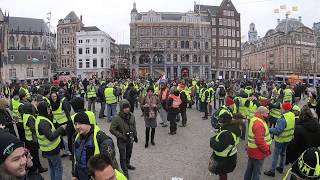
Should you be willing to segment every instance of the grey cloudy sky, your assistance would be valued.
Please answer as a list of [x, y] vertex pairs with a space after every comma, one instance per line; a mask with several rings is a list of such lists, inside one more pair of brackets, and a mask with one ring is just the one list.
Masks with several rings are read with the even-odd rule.
[[[129, 32], [130, 12], [132, 8], [133, 0], [47, 0], [0, 0], [0, 7], [3, 11], [6, 10], [10, 12], [10, 16], [27, 17], [40, 18], [45, 19], [48, 12], [52, 11], [52, 18], [51, 25], [55, 30], [59, 19], [64, 18], [72, 9], [78, 16], [83, 15], [83, 23], [87, 26], [96, 26], [109, 34], [119, 43], [129, 43]], [[273, 10], [284, 4], [285, 4], [289, 10], [293, 6], [298, 6], [298, 12], [294, 12], [291, 16], [297, 18], [301, 15], [303, 23], [311, 28], [314, 22], [320, 22], [320, 0], [232, 0], [241, 16], [242, 35], [247, 37], [248, 27], [251, 22], [255, 23], [259, 36], [264, 36], [268, 30], [275, 27], [277, 23], [277, 18], [284, 18], [284, 13], [280, 14], [274, 14]], [[135, 0], [137, 4], [137, 11], [142, 12], [152, 10], [164, 12], [186, 12], [193, 9], [194, 0]], [[219, 5], [223, 0], [196, 0], [197, 3], [209, 5]]]

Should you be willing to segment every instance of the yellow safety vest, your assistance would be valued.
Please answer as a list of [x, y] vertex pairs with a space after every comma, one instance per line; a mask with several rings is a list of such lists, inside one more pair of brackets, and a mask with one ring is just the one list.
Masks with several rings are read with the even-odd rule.
[[60, 136], [55, 139], [56, 140], [51, 141], [46, 138], [45, 135], [40, 135], [39, 130], [39, 125], [41, 121], [45, 121], [49, 122], [50, 126], [51, 126], [51, 130], [52, 132], [56, 131], [56, 130], [52, 122], [47, 118], [42, 116], [38, 116], [36, 119], [35, 130], [36, 128], [36, 133], [39, 145], [42, 152], [48, 152], [53, 150], [58, 147], [61, 141], [61, 140]]
[[90, 87], [87, 93], [87, 98], [92, 98], [97, 97], [96, 92], [96, 88], [94, 86], [90, 86]]
[[245, 106], [245, 104], [248, 99], [249, 98], [244, 98], [240, 97], [238, 98], [240, 102], [239, 109], [239, 113], [240, 113], [245, 116], [246, 116], [248, 109], [249, 108]]
[[280, 143], [289, 142], [293, 139], [294, 135], [295, 120], [295, 116], [294, 113], [290, 112], [288, 112], [283, 115], [285, 119], [286, 123], [286, 127], [282, 133], [281, 133], [277, 136], [274, 137], [275, 141]]
[[23, 114], [23, 125], [25, 132], [25, 137], [27, 141], [32, 141], [33, 137], [32, 139], [32, 133], [30, 127], [28, 126], [27, 125], [28, 120], [31, 115], [35, 120], [34, 116], [33, 116], [30, 114]]
[[17, 120], [18, 120], [19, 123], [23, 123], [23, 121], [21, 115], [18, 110], [21, 104], [22, 105], [24, 104], [19, 101], [21, 100], [18, 100], [12, 99], [12, 105], [13, 111], [12, 109], [14, 119]]
[[[96, 136], [97, 138], [97, 134], [100, 130], [101, 129], [97, 126], [94, 126], [93, 139], [94, 146], [95, 148], [94, 155], [100, 154], [100, 151], [98, 142]], [[78, 132], [75, 139], [76, 142], [79, 137], [80, 135]]]
[[158, 85], [154, 85], [154, 93], [157, 94], [158, 94], [160, 89]]
[[58, 109], [54, 111], [52, 111], [53, 117], [53, 123], [56, 123], [60, 125], [66, 123], [68, 120], [65, 114], [65, 113], [62, 108], [64, 100], [66, 99], [64, 98], [62, 98], [60, 102], [60, 105]]
[[[240, 142], [240, 138], [236, 136], [233, 132], [229, 132], [231, 133], [234, 140], [234, 145], [228, 145], [228, 147], [222, 151], [221, 152], [214, 150], [214, 154], [220, 157], [227, 157], [235, 155], [237, 152], [237, 147], [236, 147], [239, 143]], [[219, 141], [219, 137], [222, 133], [227, 132], [227, 130], [224, 130], [220, 131], [215, 137], [215, 139], [218, 143]]]
[[232, 118], [233, 115], [229, 108], [224, 105], [222, 106], [221, 107], [219, 111], [218, 116], [219, 117], [225, 113], [227, 113], [231, 115]]
[[190, 102], [191, 101], [191, 97], [189, 93], [188, 94], [187, 90], [183, 90], [180, 92], [184, 92], [186, 96], [188, 101]]
[[[209, 92], [208, 89], [204, 90], [205, 91], [202, 90], [201, 102], [203, 102], [204, 104], [205, 100], [205, 96], [206, 92]], [[207, 101], [208, 102], [210, 98], [208, 94]]]
[[275, 108], [271, 108], [270, 112], [270, 116], [275, 118], [280, 119], [282, 115], [281, 110], [282, 109]]
[[284, 92], [283, 102], [292, 102], [292, 90], [290, 89], [285, 89]]
[[248, 141], [248, 147], [251, 148], [257, 148], [257, 146], [255, 142], [255, 136], [252, 130], [253, 126], [256, 121], [260, 121], [264, 126], [265, 130], [265, 138], [264, 138], [266, 142], [266, 144], [271, 145], [272, 142], [269, 131], [269, 127], [267, 126], [266, 122], [261, 119], [257, 117], [253, 117], [250, 121], [249, 124]]
[[118, 170], [114, 169], [115, 171], [116, 179], [119, 180], [127, 180], [127, 178], [120, 172]]
[[106, 103], [109, 104], [113, 104], [117, 102], [116, 96], [115, 96], [113, 92], [114, 90], [113, 88], [109, 87], [107, 89], [106, 87], [104, 94], [105, 92]]
[[[93, 125], [97, 125], [95, 114], [91, 111], [85, 111], [85, 112], [87, 115], [89, 119], [90, 124]], [[74, 121], [74, 117], [75, 117], [77, 113], [76, 113], [72, 115], [71, 118], [73, 125], [75, 125]]]

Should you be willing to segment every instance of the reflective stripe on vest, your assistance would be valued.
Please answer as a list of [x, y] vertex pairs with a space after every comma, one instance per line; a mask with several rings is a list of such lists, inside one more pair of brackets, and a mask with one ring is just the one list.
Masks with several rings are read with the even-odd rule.
[[191, 97], [189, 93], [188, 94], [187, 90], [183, 90], [180, 92], [184, 92], [186, 96], [188, 101], [191, 101]]
[[249, 98], [245, 98], [239, 97], [240, 102], [239, 109], [239, 113], [240, 113], [245, 116], [246, 116], [248, 108], [248, 107], [245, 106], [245, 104], [248, 99]]
[[106, 103], [109, 104], [113, 104], [117, 102], [117, 101], [116, 97], [113, 92], [114, 90], [113, 88], [109, 87], [105, 89], [105, 95]]
[[53, 123], [62, 124], [66, 123], [68, 120], [63, 109], [62, 110], [63, 103], [65, 99], [66, 98], [62, 98], [61, 102], [60, 100], [60, 105], [58, 109], [54, 111], [52, 111], [53, 117]]
[[49, 123], [51, 127], [51, 131], [53, 132], [57, 131], [56, 130], [52, 122], [47, 118], [42, 116], [38, 116], [36, 119], [35, 130], [36, 128], [36, 133], [38, 141], [40, 148], [41, 151], [46, 152], [51, 151], [58, 147], [61, 141], [61, 139], [59, 135], [55, 140], [51, 141], [46, 138], [45, 135], [40, 135], [39, 131], [39, 127], [40, 121], [45, 121], [49, 122]]
[[[101, 129], [97, 126], [94, 126], [93, 137], [93, 141], [95, 149], [94, 151], [94, 155], [100, 154], [99, 144], [98, 144], [97, 140], [96, 136], [97, 138], [97, 134], [100, 130]], [[80, 135], [78, 132], [75, 139], [75, 143], [76, 142]]]
[[284, 92], [283, 102], [291, 102], [292, 100], [292, 91], [289, 89], [285, 89]]
[[171, 95], [168, 96], [173, 99], [173, 102], [171, 107], [176, 109], [179, 108], [179, 107], [182, 102], [179, 96]]
[[96, 92], [96, 88], [93, 86], [91, 86], [88, 91], [87, 93], [87, 97], [90, 98], [97, 97]]
[[269, 127], [267, 126], [266, 122], [261, 119], [257, 117], [253, 117], [250, 121], [249, 124], [248, 141], [248, 147], [251, 148], [257, 148], [257, 146], [255, 142], [255, 137], [253, 136], [255, 136], [252, 130], [253, 126], [256, 121], [260, 121], [263, 125], [265, 129], [265, 139], [264, 137], [266, 144], [271, 145], [272, 142], [269, 131]]
[[222, 106], [221, 107], [221, 108], [218, 114], [218, 118], [225, 113], [227, 113], [231, 115], [232, 117], [232, 114], [228, 108], [224, 105]]
[[[202, 102], [204, 103], [206, 101], [205, 96], [206, 92], [210, 93], [209, 92], [207, 88], [206, 90], [205, 90], [202, 92], [201, 101]], [[207, 100], [207, 102], [209, 98], [210, 99], [208, 95]]]
[[23, 123], [23, 121], [21, 115], [18, 110], [20, 106], [20, 105], [24, 104], [19, 101], [21, 100], [18, 100], [12, 99], [12, 105], [13, 111], [12, 109], [14, 119], [17, 120], [18, 120], [19, 123]]
[[271, 108], [270, 113], [269, 113], [271, 117], [275, 117], [274, 118], [280, 119], [282, 115], [281, 110], [282, 109], [275, 108]]
[[23, 125], [25, 133], [25, 137], [27, 141], [32, 141], [32, 133], [30, 127], [28, 126], [27, 125], [28, 120], [31, 115], [35, 120], [34, 116], [33, 116], [30, 114], [23, 114]]
[[290, 112], [288, 112], [283, 115], [286, 122], [286, 127], [282, 133], [281, 133], [277, 136], [274, 137], [275, 141], [280, 143], [289, 142], [293, 139], [294, 135], [295, 120], [295, 116], [294, 113]]
[[[227, 157], [235, 155], [237, 152], [236, 144], [237, 145], [238, 145], [240, 141], [239, 137], [237, 137], [234, 133], [230, 132], [232, 136], [234, 141], [234, 145], [228, 145], [227, 148], [220, 152], [215, 150], [214, 151], [215, 155], [219, 156], [220, 157]], [[218, 143], [219, 141], [219, 137], [222, 133], [227, 132], [227, 130], [223, 130], [221, 131], [216, 135], [215, 139]]]

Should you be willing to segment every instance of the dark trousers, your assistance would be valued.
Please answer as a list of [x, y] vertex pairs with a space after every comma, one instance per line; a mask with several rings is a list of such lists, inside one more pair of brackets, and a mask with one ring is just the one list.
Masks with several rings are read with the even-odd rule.
[[42, 166], [40, 162], [39, 155], [39, 145], [37, 143], [29, 141], [25, 141], [27, 142], [25, 144], [27, 149], [29, 150], [32, 157], [33, 166], [30, 168], [29, 173], [30, 174], [32, 174], [37, 173], [38, 170], [42, 168]]
[[17, 126], [17, 128], [20, 140], [24, 142], [26, 141], [25, 138], [25, 131], [23, 125], [23, 123], [20, 123], [20, 122], [16, 124]]
[[72, 155], [73, 155], [73, 150], [72, 152], [73, 146], [73, 136], [75, 133], [75, 129], [73, 125], [72, 121], [68, 121], [67, 128], [67, 132], [68, 144], [68, 148]]
[[104, 101], [100, 102], [100, 104], [101, 106], [99, 114], [99, 118], [103, 118], [105, 116], [104, 111], [105, 113], [105, 102]]
[[186, 109], [181, 108], [180, 110], [182, 122], [182, 125], [186, 125], [187, 124], [187, 120]]
[[[150, 127], [146, 127], [145, 135], [146, 137], [146, 143], [147, 145], [149, 141], [150, 131]], [[151, 142], [154, 142], [155, 130], [155, 128], [151, 128]]]
[[127, 143], [118, 143], [118, 147], [120, 156], [120, 164], [121, 168], [124, 173], [124, 175], [128, 177], [128, 170], [127, 165], [131, 164], [130, 163], [131, 155], [132, 155], [133, 143], [129, 143], [131, 142]]
[[204, 113], [204, 117], [208, 117], [208, 104], [209, 103], [205, 102], [203, 104]]
[[177, 130], [177, 117], [178, 113], [176, 113], [168, 112], [167, 119], [170, 123], [170, 132], [176, 132]]

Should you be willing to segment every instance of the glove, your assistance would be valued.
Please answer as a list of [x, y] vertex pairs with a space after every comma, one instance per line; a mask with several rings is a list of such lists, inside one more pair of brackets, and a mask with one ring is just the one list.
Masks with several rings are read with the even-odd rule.
[[134, 142], [137, 143], [138, 143], [138, 139], [136, 135], [134, 138]]

